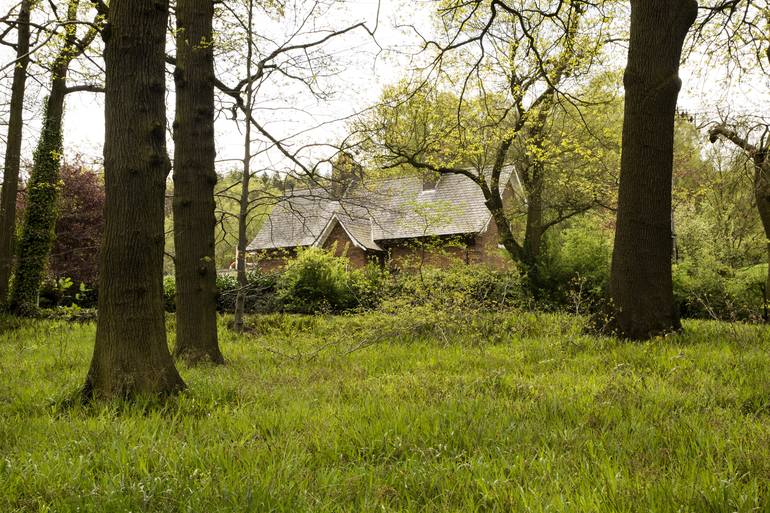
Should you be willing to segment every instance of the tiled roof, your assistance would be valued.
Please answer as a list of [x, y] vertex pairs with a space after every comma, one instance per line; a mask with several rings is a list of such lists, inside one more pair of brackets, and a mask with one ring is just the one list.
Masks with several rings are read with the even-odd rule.
[[[323, 244], [324, 230], [334, 218], [342, 224], [344, 229], [361, 245], [368, 249], [379, 250], [378, 241], [426, 236], [455, 235], [482, 232], [489, 222], [491, 215], [485, 204], [483, 193], [475, 182], [466, 176], [456, 174], [443, 174], [433, 190], [423, 191], [422, 178], [416, 175], [387, 179], [363, 181], [352, 185], [341, 199], [335, 200], [323, 189], [296, 190], [277, 204], [248, 248], [251, 252], [264, 249], [319, 245]], [[506, 184], [511, 179], [512, 167], [505, 167], [501, 177], [501, 184]]]

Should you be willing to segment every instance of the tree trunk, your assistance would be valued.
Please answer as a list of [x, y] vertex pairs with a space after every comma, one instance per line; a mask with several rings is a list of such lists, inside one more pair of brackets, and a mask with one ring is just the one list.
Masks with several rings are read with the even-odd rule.
[[213, 4], [211, 0], [179, 0], [177, 6], [177, 56], [174, 76], [176, 87], [176, 116], [174, 126], [175, 153], [174, 158], [174, 195], [173, 204], [174, 222], [177, 332], [175, 355], [192, 363], [203, 361], [225, 363], [217, 342], [215, 242], [215, 217], [214, 188], [217, 178], [215, 170], [214, 111], [214, 69], [212, 35]]
[[[753, 159], [755, 167], [754, 188], [754, 192], [757, 208], [767, 241], [770, 241], [770, 161], [767, 160], [767, 150], [759, 151], [753, 155]], [[770, 294], [770, 242], [767, 242], [767, 251], [768, 273], [766, 279], [765, 288], [766, 294]]]
[[23, 127], [23, 106], [29, 57], [30, 25], [30, 0], [22, 0], [17, 21], [17, 30], [16, 63], [13, 76], [8, 129], [4, 160], [3, 183], [0, 198], [0, 306], [5, 305], [7, 299], [14, 252], [16, 208]]
[[186, 387], [177, 371], [167, 345], [164, 319], [162, 273], [164, 242], [164, 202], [166, 178], [170, 168], [165, 141], [165, 41], [168, 6], [167, 0], [111, 0], [105, 40], [105, 135], [104, 158], [106, 195], [104, 240], [101, 252], [97, 327], [95, 348], [83, 392], [84, 399], [134, 396], [138, 394], [172, 394]]
[[525, 232], [523, 244], [522, 259], [528, 275], [533, 292], [539, 290], [541, 283], [538, 266], [541, 252], [543, 233], [543, 193], [544, 189], [543, 164], [535, 161], [530, 168], [527, 189], [527, 211]]
[[[244, 111], [246, 122], [244, 140], [243, 173], [242, 177], [238, 219], [238, 236], [236, 262], [238, 289], [236, 297], [234, 317], [234, 330], [239, 333], [243, 331], [244, 323], [246, 288], [248, 284], [246, 269], [247, 227], [249, 204], [249, 198], [251, 149], [251, 122], [253, 99], [253, 88], [250, 81], [246, 85], [246, 98]], [[253, 14], [253, 1], [250, 1], [247, 22], [248, 32], [247, 37], [246, 78], [251, 76], [253, 52], [253, 36], [252, 32]]]
[[52, 67], [51, 89], [45, 105], [43, 127], [33, 159], [33, 166], [27, 189], [27, 200], [21, 237], [17, 253], [17, 265], [10, 300], [10, 310], [18, 315], [33, 315], [37, 311], [39, 290], [43, 281], [55, 235], [61, 156], [63, 151], [62, 128], [67, 75], [71, 61], [79, 51], [76, 47], [76, 24], [79, 0], [69, 0], [67, 19], [70, 23], [65, 29], [64, 41]]
[[65, 83], [63, 77], [55, 77], [53, 81], [51, 91], [46, 103], [43, 128], [33, 159], [33, 167], [27, 189], [27, 203], [24, 213], [23, 227], [18, 249], [16, 270], [9, 304], [11, 311], [18, 315], [33, 315], [38, 309], [38, 295], [54, 240], [59, 186], [59, 171], [61, 154], [63, 150], [62, 135], [62, 121]]
[[620, 181], [615, 240], [610, 285], [617, 327], [620, 335], [633, 339], [644, 339], [680, 328], [679, 320], [673, 301], [671, 266], [672, 249], [671, 238], [671, 187], [673, 160], [673, 141], [675, 108], [681, 84], [678, 74], [679, 65], [684, 39], [697, 14], [697, 2], [693, 0], [632, 0], [629, 54], [624, 79], [626, 89]]

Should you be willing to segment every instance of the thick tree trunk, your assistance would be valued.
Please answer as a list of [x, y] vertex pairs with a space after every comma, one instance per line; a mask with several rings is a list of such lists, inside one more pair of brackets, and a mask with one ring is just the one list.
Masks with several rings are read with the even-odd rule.
[[527, 188], [527, 211], [525, 232], [523, 244], [523, 262], [528, 274], [531, 287], [535, 290], [540, 289], [540, 276], [538, 266], [540, 258], [543, 240], [543, 218], [544, 210], [543, 203], [544, 181], [542, 164], [534, 162], [529, 171], [530, 175]]
[[633, 339], [644, 339], [679, 328], [680, 324], [673, 300], [671, 266], [672, 249], [671, 238], [671, 186], [673, 159], [673, 141], [675, 108], [681, 84], [678, 71], [684, 39], [697, 14], [697, 2], [693, 0], [632, 0], [629, 54], [624, 80], [626, 91], [619, 196], [615, 240], [610, 284], [617, 327], [620, 335]]
[[214, 113], [214, 70], [212, 36], [213, 4], [211, 0], [179, 0], [177, 6], [177, 53], [175, 74], [176, 94], [176, 116], [174, 124], [175, 153], [174, 158], [174, 197], [173, 202], [174, 224], [176, 290], [176, 320], [177, 330], [175, 355], [192, 363], [203, 361], [225, 363], [217, 342], [215, 242], [215, 219], [214, 188], [217, 178], [215, 170]]
[[164, 0], [111, 0], [105, 43], [105, 136], [104, 159], [106, 195], [104, 241], [101, 250], [97, 331], [94, 352], [83, 392], [84, 398], [130, 397], [139, 394], [171, 394], [186, 387], [177, 371], [167, 345], [163, 304], [162, 270], [164, 243], [164, 202], [166, 178], [170, 168], [165, 141], [165, 37], [169, 3]]
[[23, 129], [23, 105], [27, 72], [30, 35], [30, 0], [22, 0], [17, 21], [17, 30], [16, 63], [13, 75], [8, 129], [4, 160], [2, 192], [0, 196], [0, 306], [4, 306], [8, 297], [9, 283], [13, 262], [15, 233], [16, 205], [20, 164], [20, 157]]

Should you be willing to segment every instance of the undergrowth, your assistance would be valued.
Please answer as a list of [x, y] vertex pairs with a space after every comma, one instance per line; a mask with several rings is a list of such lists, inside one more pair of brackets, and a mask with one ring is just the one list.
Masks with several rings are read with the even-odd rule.
[[584, 334], [582, 318], [540, 313], [501, 312], [450, 318], [417, 309], [399, 314], [382, 312], [345, 316], [268, 315], [251, 317], [244, 337], [228, 332], [222, 319], [221, 339], [226, 367], [179, 368], [190, 388], [176, 399], [72, 405], [67, 402], [83, 382], [94, 337], [95, 325], [51, 320], [1, 320], [0, 347], [0, 511], [186, 512], [415, 511], [767, 511], [770, 506], [770, 341], [765, 327], [700, 321], [687, 322], [685, 332], [637, 345]]

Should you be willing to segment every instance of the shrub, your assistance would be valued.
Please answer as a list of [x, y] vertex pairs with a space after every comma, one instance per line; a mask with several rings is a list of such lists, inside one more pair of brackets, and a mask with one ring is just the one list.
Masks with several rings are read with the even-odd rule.
[[401, 306], [427, 305], [438, 308], [461, 308], [472, 309], [477, 308], [494, 309], [518, 305], [524, 303], [524, 295], [519, 271], [500, 271], [477, 265], [456, 264], [445, 269], [430, 267], [424, 268], [419, 274], [401, 273], [392, 282], [390, 289], [386, 291], [388, 297], [387, 308], [392, 309]]
[[175, 312], [176, 308], [175, 303], [175, 296], [176, 292], [175, 281], [175, 276], [165, 276], [163, 280], [164, 303], [164, 307], [167, 312]]
[[737, 320], [758, 321], [762, 319], [764, 312], [764, 290], [767, 273], [767, 265], [758, 265], [736, 270], [715, 261], [701, 261], [686, 260], [674, 266], [673, 271], [675, 300], [679, 303], [682, 317], [701, 318], [708, 318], [733, 321]]
[[[247, 313], [268, 313], [277, 311], [280, 307], [276, 295], [276, 287], [278, 274], [274, 272], [264, 272], [256, 270], [247, 273], [247, 284], [245, 290], [245, 301], [244, 308]], [[239, 287], [236, 275], [221, 275], [216, 278], [219, 292], [217, 300], [217, 309], [221, 312], [234, 312]]]
[[285, 310], [298, 313], [339, 312], [351, 309], [359, 305], [359, 301], [356, 292], [363, 289], [354, 283], [365, 278], [357, 272], [347, 272], [348, 259], [336, 257], [321, 248], [310, 248], [299, 252], [296, 258], [290, 261], [277, 282], [277, 295]]
[[598, 311], [605, 303], [608, 289], [611, 254], [610, 234], [599, 226], [599, 219], [583, 218], [564, 229], [552, 240], [550, 245], [553, 249], [540, 268], [544, 297], [540, 299], [550, 303], [548, 306], [560, 309], [567, 308], [573, 311]]
[[386, 292], [389, 289], [392, 277], [388, 270], [373, 262], [369, 262], [363, 269], [355, 269], [350, 271], [350, 287], [357, 306], [366, 309], [374, 309], [380, 306]]
[[39, 307], [45, 309], [49, 308], [66, 307], [95, 308], [97, 304], [97, 294], [95, 289], [88, 287], [84, 282], [77, 283], [68, 277], [62, 277], [57, 279], [51, 278], [47, 279], [42, 285], [39, 294]]
[[[245, 310], [250, 313], [266, 313], [273, 312], [279, 309], [275, 295], [275, 287], [277, 279], [277, 274], [252, 271], [247, 274]], [[233, 312], [239, 287], [236, 276], [232, 275], [218, 275], [216, 281], [218, 290], [217, 307], [218, 312]], [[164, 281], [164, 305], [167, 312], [175, 313], [175, 296], [176, 292], [174, 276], [165, 276]]]

